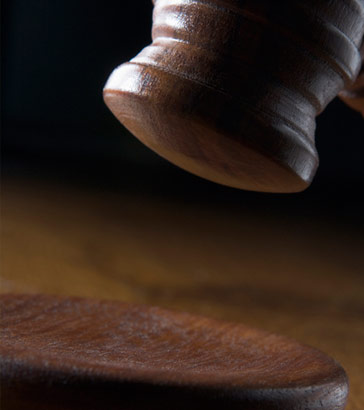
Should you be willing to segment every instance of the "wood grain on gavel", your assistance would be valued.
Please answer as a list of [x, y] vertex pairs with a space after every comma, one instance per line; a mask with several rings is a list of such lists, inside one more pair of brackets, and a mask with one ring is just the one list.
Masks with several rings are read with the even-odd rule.
[[153, 43], [129, 62], [118, 67], [109, 78], [104, 91], [105, 102], [118, 119], [142, 142], [172, 162], [196, 174], [219, 183], [250, 190], [277, 192], [294, 192], [304, 190], [310, 183], [319, 164], [314, 141], [315, 118], [337, 94], [352, 83], [360, 70], [361, 60], [359, 51], [364, 33], [364, 4], [362, 0], [287, 0], [283, 1], [251, 0], [240, 2], [236, 0], [156, 0], [153, 21]]
[[286, 338], [244, 326], [141, 305], [94, 301], [85, 299], [36, 296], [2, 295], [0, 299], [1, 317], [1, 344], [2, 410], [39, 409], [55, 410], [60, 409], [140, 409], [196, 409], [293, 410], [312, 409], [339, 410], [345, 407], [348, 386], [345, 372], [338, 364], [319, 351]]

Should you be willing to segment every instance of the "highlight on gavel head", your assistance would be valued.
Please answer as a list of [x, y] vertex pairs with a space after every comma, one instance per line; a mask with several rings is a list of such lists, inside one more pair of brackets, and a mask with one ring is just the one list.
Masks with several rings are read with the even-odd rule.
[[318, 157], [314, 142], [315, 118], [338, 93], [353, 82], [361, 68], [360, 47], [364, 32], [364, 2], [360, 0], [278, 0], [155, 0], [152, 34], [153, 42], [130, 61], [116, 68], [108, 80], [104, 90], [105, 102], [113, 113], [137, 138], [162, 156], [179, 166], [197, 175], [222, 184], [248, 190], [271, 192], [295, 192], [303, 190], [310, 184], [318, 165]]

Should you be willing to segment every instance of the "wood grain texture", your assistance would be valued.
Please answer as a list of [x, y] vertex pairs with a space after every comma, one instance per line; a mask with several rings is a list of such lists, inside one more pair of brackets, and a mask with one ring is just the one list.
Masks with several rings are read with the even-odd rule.
[[[279, 212], [270, 206], [257, 208], [243, 198], [238, 207], [227, 200], [220, 205], [208, 200], [202, 207], [194, 200], [147, 196], [138, 188], [137, 193], [113, 192], [97, 189], [80, 189], [53, 183], [43, 183], [30, 179], [7, 179], [2, 184], [2, 229], [0, 268], [1, 292], [41, 293], [115, 300], [140, 304], [148, 304], [234, 322], [288, 336], [326, 352], [341, 363], [349, 376], [350, 388], [347, 410], [362, 410], [364, 406], [364, 254], [363, 221], [355, 219], [355, 225], [349, 223], [356, 206], [332, 208], [331, 203], [318, 199], [305, 203], [301, 213]], [[320, 205], [325, 212], [317, 212]]]
[[[2, 295], [0, 299], [1, 317], [1, 338], [0, 347], [2, 394], [2, 409], [83, 409], [86, 401], [96, 409], [179, 409], [224, 408], [252, 410], [281, 409], [293, 410], [310, 409], [340, 410], [345, 407], [348, 388], [345, 372], [338, 364], [321, 352], [288, 339], [238, 324], [220, 322], [202, 317], [139, 305], [47, 296]], [[60, 400], [67, 402], [71, 393], [72, 403], [60, 404]]]
[[314, 141], [315, 118], [337, 94], [354, 80], [359, 71], [361, 63], [359, 49], [364, 31], [364, 3], [360, 0], [327, 0], [292, 1], [250, 0], [242, 2], [234, 0], [157, 0], [155, 4], [152, 33], [153, 43], [129, 62], [118, 67], [111, 75], [104, 89], [105, 102], [118, 119], [142, 142], [172, 162], [196, 174], [219, 183], [243, 189], [274, 192], [294, 192], [304, 190], [310, 183], [319, 164]]

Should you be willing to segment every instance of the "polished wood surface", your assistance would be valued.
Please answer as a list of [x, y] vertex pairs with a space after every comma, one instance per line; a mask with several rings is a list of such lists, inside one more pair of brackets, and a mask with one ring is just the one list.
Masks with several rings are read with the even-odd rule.
[[337, 363], [319, 351], [286, 338], [242, 325], [218, 321], [199, 316], [152, 307], [122, 303], [40, 295], [0, 295], [1, 329], [0, 349], [3, 410], [38, 409], [100, 409], [182, 409], [223, 408], [253, 410], [301, 410], [303, 403], [306, 410], [321, 408], [328, 410], [341, 410], [345, 407], [348, 388], [346, 373]]
[[355, 80], [361, 65], [360, 48], [364, 32], [364, 3], [360, 0], [331, 0], [290, 1], [252, 0], [241, 2], [234, 0], [156, 0], [153, 16], [152, 44], [144, 49], [133, 59], [114, 70], [104, 89], [105, 102], [118, 119], [140, 140], [159, 154], [183, 168], [218, 183], [249, 190], [275, 192], [295, 192], [303, 190], [310, 184], [318, 166], [318, 159], [314, 139], [316, 123], [315, 118], [339, 92]]
[[216, 206], [212, 203], [201, 206], [193, 201], [171, 200], [143, 195], [81, 189], [29, 180], [8, 179], [2, 185], [2, 236], [1, 289], [3, 293], [36, 293], [97, 298], [155, 305], [243, 324], [288, 336], [318, 348], [340, 362], [349, 376], [350, 386], [348, 410], [361, 410], [364, 406], [364, 301], [364, 257], [363, 253], [364, 241], [360, 225], [356, 224], [349, 229], [342, 220], [350, 214], [339, 210], [332, 218], [312, 217], [296, 212], [292, 215], [257, 211], [243, 203], [237, 208]]

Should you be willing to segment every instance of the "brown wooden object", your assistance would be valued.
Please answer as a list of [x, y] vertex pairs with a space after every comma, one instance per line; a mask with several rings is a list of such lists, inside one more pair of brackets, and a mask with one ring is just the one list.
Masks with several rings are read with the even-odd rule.
[[338, 410], [344, 408], [348, 389], [345, 372], [336, 362], [317, 350], [280, 336], [236, 324], [140, 305], [47, 296], [2, 295], [0, 299], [1, 313], [1, 345], [2, 409], [119, 409], [225, 409], [264, 410], [269, 409], [292, 410], [313, 409]]
[[318, 165], [318, 157], [314, 142], [315, 118], [338, 93], [352, 83], [360, 70], [361, 60], [359, 51], [364, 31], [364, 4], [362, 0], [246, 0], [156, 0], [153, 19], [152, 44], [141, 51], [135, 58], [114, 70], [104, 89], [105, 102], [118, 119], [142, 142], [172, 162], [196, 174], [219, 183], [244, 189], [273, 192], [293, 192], [303, 190], [310, 184]]

